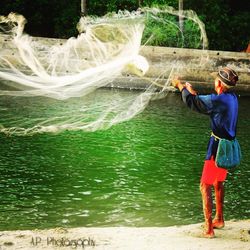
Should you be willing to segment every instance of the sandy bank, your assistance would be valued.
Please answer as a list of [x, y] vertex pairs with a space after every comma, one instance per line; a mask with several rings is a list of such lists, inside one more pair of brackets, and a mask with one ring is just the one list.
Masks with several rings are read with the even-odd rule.
[[115, 250], [119, 249], [144, 250], [155, 249], [159, 250], [163, 249], [170, 250], [174, 249], [179, 250], [196, 250], [200, 249], [205, 250], [211, 249], [244, 250], [250, 250], [250, 219], [242, 221], [227, 221], [225, 228], [216, 231], [216, 238], [212, 239], [205, 239], [200, 237], [202, 230], [202, 224], [196, 224], [183, 226], [165, 227], [146, 227], [142, 228], [124, 227], [90, 228], [74, 228], [70, 229], [58, 228], [47, 230], [4, 231], [0, 232], [0, 250], [15, 249], [67, 249], [93, 249], [98, 250], [102, 249]]

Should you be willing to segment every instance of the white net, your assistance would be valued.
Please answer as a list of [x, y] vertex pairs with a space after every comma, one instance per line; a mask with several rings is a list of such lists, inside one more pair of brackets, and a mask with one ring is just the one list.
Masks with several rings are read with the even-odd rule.
[[[0, 86], [1, 132], [20, 135], [28, 135], [45, 132], [59, 132], [65, 130], [79, 130], [94, 131], [100, 129], [106, 129], [117, 123], [130, 119], [140, 112], [144, 110], [152, 98], [160, 98], [166, 95], [166, 87], [170, 79], [166, 80], [160, 91], [157, 87], [157, 78], [150, 81], [145, 91], [134, 91], [126, 92], [100, 88], [100, 87], [111, 86], [125, 71], [142, 77], [147, 71], [150, 66], [145, 58], [139, 55], [145, 22], [149, 13], [156, 18], [159, 13], [164, 11], [144, 9], [143, 13], [139, 11], [130, 13], [126, 11], [100, 18], [81, 18], [77, 27], [80, 32], [77, 38], [72, 38], [52, 44], [44, 39], [36, 39], [22, 32], [26, 21], [23, 16], [11, 13], [7, 16], [0, 16], [0, 28], [3, 47], [0, 54]], [[206, 43], [203, 26], [202, 29], [200, 43], [204, 47]], [[179, 14], [172, 9], [163, 10], [173, 15]], [[183, 13], [187, 19], [194, 20], [187, 15]], [[194, 23], [203, 24], [195, 19]], [[171, 65], [170, 74], [174, 70]]]

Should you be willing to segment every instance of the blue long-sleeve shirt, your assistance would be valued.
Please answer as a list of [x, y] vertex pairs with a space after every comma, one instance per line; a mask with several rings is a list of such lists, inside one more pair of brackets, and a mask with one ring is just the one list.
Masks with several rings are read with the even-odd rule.
[[[197, 112], [211, 116], [210, 117], [210, 124], [213, 134], [221, 138], [224, 138], [230, 140], [234, 139], [236, 136], [236, 131], [238, 116], [238, 99], [235, 93], [229, 92], [225, 92], [219, 95], [215, 94], [205, 95], [192, 95], [185, 87], [182, 91], [182, 98], [185, 104], [191, 109]], [[211, 158], [211, 156], [216, 157], [217, 150], [218, 146], [218, 140], [213, 136], [211, 136], [208, 145], [206, 159], [207, 160]]]

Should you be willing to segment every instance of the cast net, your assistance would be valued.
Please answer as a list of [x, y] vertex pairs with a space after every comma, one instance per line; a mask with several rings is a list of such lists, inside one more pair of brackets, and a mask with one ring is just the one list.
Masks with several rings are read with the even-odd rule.
[[[168, 92], [169, 79], [172, 73], [180, 68], [176, 63], [166, 66], [154, 77], [146, 77], [145, 74], [151, 66], [146, 58], [140, 55], [141, 43], [149, 43], [155, 37], [144, 27], [149, 23], [176, 29], [177, 36], [174, 40], [184, 46], [184, 36], [178, 27], [177, 20], [178, 12], [171, 8], [159, 9], [145, 9], [138, 11], [130, 12], [124, 11], [98, 18], [85, 17], [80, 19], [78, 25], [79, 35], [66, 40], [40, 39], [30, 36], [23, 32], [26, 20], [22, 15], [11, 13], [7, 16], [0, 16], [0, 40], [2, 47], [0, 54], [0, 108], [1, 112], [0, 125], [0, 131], [8, 134], [25, 135], [31, 135], [35, 133], [52, 132], [58, 132], [66, 130], [77, 130], [94, 131], [100, 129], [106, 129], [117, 123], [128, 120], [145, 109], [150, 100], [164, 97]], [[194, 39], [196, 47], [203, 48], [207, 46], [206, 34], [202, 23], [194, 13], [186, 11], [182, 13], [183, 18], [194, 24]], [[111, 87], [117, 86], [121, 88], [132, 89], [134, 85], [132, 77], [136, 75], [137, 82], [143, 82], [143, 91], [121, 91]], [[126, 86], [118, 81], [126, 78]], [[173, 17], [168, 20], [163, 16], [167, 14]]]

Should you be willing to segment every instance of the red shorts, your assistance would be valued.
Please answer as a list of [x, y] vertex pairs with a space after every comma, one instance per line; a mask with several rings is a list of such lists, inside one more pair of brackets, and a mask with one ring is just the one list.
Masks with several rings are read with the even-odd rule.
[[220, 168], [218, 167], [213, 159], [209, 159], [211, 160], [206, 160], [204, 164], [201, 180], [201, 183], [212, 185], [217, 181], [221, 182], [225, 181], [225, 180], [227, 176], [227, 170], [222, 168]]

